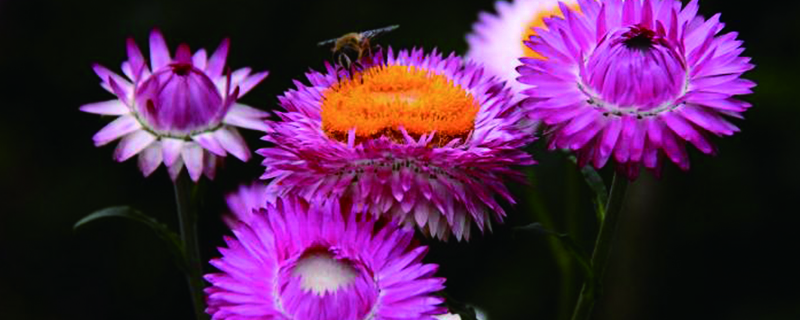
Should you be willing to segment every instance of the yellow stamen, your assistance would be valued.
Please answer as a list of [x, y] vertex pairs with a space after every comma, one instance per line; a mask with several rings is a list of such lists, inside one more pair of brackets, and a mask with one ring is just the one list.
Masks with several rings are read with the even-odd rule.
[[[536, 35], [534, 28], [542, 28], [546, 29], [544, 22], [545, 17], [546, 18], [555, 16], [563, 18], [563, 14], [557, 5], [550, 8], [539, 11], [525, 27], [522, 40], [525, 41], [529, 40], [530, 36]], [[525, 58], [526, 57], [541, 59], [546, 59], [535, 51], [531, 49], [526, 45], [522, 43]], [[580, 8], [578, 3], [574, 1], [564, 1], [567, 3], [570, 10], [580, 13]], [[570, 5], [569, 2], [573, 2]]]
[[361, 140], [378, 137], [385, 135], [396, 140], [402, 140], [401, 126], [413, 137], [417, 138], [424, 134], [428, 134], [435, 130], [439, 142], [458, 137], [464, 138], [472, 131], [479, 104], [471, 94], [444, 76], [411, 66], [381, 66], [367, 69], [350, 79], [344, 79], [324, 92], [321, 112], [323, 129], [329, 137], [346, 142], [348, 130], [356, 128], [356, 139]]

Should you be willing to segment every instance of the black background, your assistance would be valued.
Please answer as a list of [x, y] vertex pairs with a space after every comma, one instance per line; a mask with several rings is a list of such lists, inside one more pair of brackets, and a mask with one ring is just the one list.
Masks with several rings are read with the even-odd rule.
[[[109, 120], [77, 111], [81, 104], [110, 99], [89, 66], [95, 61], [115, 70], [125, 58], [124, 39], [132, 35], [144, 49], [150, 29], [161, 27], [172, 50], [181, 42], [213, 51], [223, 37], [232, 37], [229, 65], [272, 71], [270, 77], [242, 100], [261, 109], [274, 109], [278, 96], [309, 68], [319, 69], [329, 53], [314, 44], [347, 32], [400, 24], [401, 28], [381, 40], [396, 48], [423, 47], [465, 53], [465, 37], [480, 10], [491, 10], [493, 1], [140, 1], [0, 1], [0, 213], [0, 319], [191, 319], [191, 308], [182, 275], [172, 266], [165, 250], [147, 228], [121, 220], [101, 221], [73, 234], [72, 224], [89, 212], [111, 205], [130, 204], [176, 228], [172, 187], [164, 168], [144, 180], [132, 160], [118, 165], [111, 158], [113, 147], [94, 148], [90, 137]], [[701, 13], [708, 16], [720, 11], [727, 30], [738, 31], [757, 67], [745, 76], [759, 83], [755, 94], [744, 98], [754, 104], [744, 120], [735, 122], [743, 131], [731, 138], [716, 139], [721, 153], [714, 158], [691, 150], [692, 169], [685, 173], [669, 165], [660, 181], [645, 173], [631, 188], [609, 272], [605, 293], [596, 311], [597, 319], [800, 319], [800, 264], [798, 255], [798, 135], [797, 76], [800, 72], [800, 20], [795, 2], [711, 1], [701, 1]], [[494, 234], [466, 243], [434, 243], [427, 260], [441, 264], [441, 275], [448, 277], [448, 294], [487, 311], [490, 319], [553, 319], [574, 303], [561, 297], [562, 278], [545, 238], [511, 229], [537, 220], [536, 196], [542, 199], [562, 230], [572, 225], [581, 244], [590, 246], [595, 226], [587, 189], [574, 169], [562, 155], [547, 153], [539, 142], [531, 149], [540, 164], [531, 170], [535, 185], [513, 187], [521, 202]], [[204, 258], [213, 257], [226, 231], [219, 218], [225, 210], [222, 194], [258, 176], [262, 169], [257, 156], [247, 164], [230, 158], [218, 180], [203, 183], [202, 241]], [[256, 132], [244, 133], [252, 149], [264, 146]], [[567, 285], [574, 292], [579, 282]]]

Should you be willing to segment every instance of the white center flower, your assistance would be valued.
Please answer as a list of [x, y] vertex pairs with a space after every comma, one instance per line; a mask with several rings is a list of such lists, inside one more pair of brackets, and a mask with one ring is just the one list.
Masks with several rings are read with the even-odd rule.
[[336, 259], [330, 254], [326, 252], [318, 252], [305, 255], [300, 258], [292, 272], [293, 276], [299, 276], [302, 280], [301, 285], [302, 289], [311, 291], [319, 295], [323, 295], [327, 292], [334, 292], [343, 287], [353, 283], [357, 274], [355, 269], [346, 261]]

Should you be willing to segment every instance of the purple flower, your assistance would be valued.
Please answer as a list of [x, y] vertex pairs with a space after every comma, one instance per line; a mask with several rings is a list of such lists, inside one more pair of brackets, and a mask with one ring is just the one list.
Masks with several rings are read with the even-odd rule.
[[278, 99], [286, 112], [278, 113], [282, 121], [270, 122], [270, 131], [264, 139], [275, 145], [258, 151], [265, 159], [266, 172], [261, 178], [272, 179], [268, 189], [277, 195], [295, 193], [312, 202], [338, 196], [356, 212], [387, 216], [400, 224], [419, 226], [426, 233], [446, 239], [451, 232], [459, 239], [469, 238], [472, 222], [482, 231], [490, 226], [490, 217], [500, 221], [505, 214], [495, 197], [499, 196], [514, 204], [513, 198], [503, 183], [504, 178], [521, 178], [513, 166], [530, 165], [535, 161], [520, 149], [534, 139], [524, 131], [530, 126], [526, 111], [510, 103], [512, 93], [495, 79], [484, 76], [482, 69], [453, 55], [445, 58], [435, 52], [426, 56], [422, 50], [400, 51], [396, 56], [390, 48], [386, 57], [379, 53], [352, 78], [328, 65], [326, 73], [313, 72], [307, 73], [308, 85], [296, 81], [297, 89], [288, 91]]
[[192, 180], [197, 181], [203, 173], [212, 180], [220, 157], [224, 157], [229, 153], [246, 162], [252, 155], [235, 127], [266, 131], [266, 125], [262, 120], [269, 115], [263, 111], [235, 102], [266, 77], [268, 72], [252, 74], [250, 68], [243, 68], [230, 73], [224, 73], [229, 42], [226, 38], [209, 59], [204, 49], [198, 50], [193, 56], [187, 44], [180, 44], [173, 59], [162, 35], [157, 29], [150, 34], [150, 66], [132, 38], [127, 41], [128, 60], [122, 64], [123, 77], [99, 65], [94, 65], [94, 71], [102, 79], [101, 86], [116, 95], [118, 99], [84, 105], [80, 111], [104, 115], [120, 116], [92, 137], [96, 146], [102, 146], [117, 139], [122, 138], [114, 154], [116, 160], [121, 162], [139, 154], [139, 167], [145, 176], [149, 175], [163, 162], [168, 168], [174, 181], [185, 164]]
[[567, 12], [564, 19], [547, 19], [547, 30], [537, 29], [538, 35], [531, 37], [528, 46], [548, 60], [522, 59], [524, 65], [519, 67], [519, 82], [531, 86], [523, 92], [531, 97], [527, 101], [534, 109], [534, 116], [549, 126], [551, 149], [564, 148], [576, 151], [581, 166], [591, 164], [597, 168], [603, 167], [610, 158], [615, 161], [619, 170], [635, 180], [641, 165], [659, 174], [664, 155], [683, 170], [689, 170], [689, 159], [685, 145], [687, 141], [707, 155], [716, 152], [708, 136], [728, 136], [740, 130], [728, 121], [728, 117], [738, 118], [751, 104], [735, 99], [735, 95], [752, 93], [753, 82], [740, 78], [743, 73], [753, 68], [749, 58], [739, 56], [744, 50], [736, 32], [721, 34], [723, 27], [718, 14], [707, 20], [697, 15], [698, 5], [696, 0], [682, 8], [680, 1], [666, 0], [599, 1], [579, 0], [581, 13]]
[[421, 263], [428, 248], [413, 244], [413, 232], [400, 230], [395, 224], [378, 225], [374, 220], [356, 220], [355, 215], [341, 212], [339, 203], [334, 198], [323, 205], [310, 205], [294, 197], [279, 199], [256, 212], [248, 223], [240, 223], [232, 229], [236, 238], [226, 237], [227, 248], [220, 248], [223, 257], [210, 262], [222, 272], [204, 276], [213, 285], [206, 289], [208, 296], [208, 313], [215, 319], [301, 319], [305, 320], [428, 319], [445, 311], [440, 305], [444, 300], [432, 294], [443, 289], [444, 278], [433, 277], [438, 265]]

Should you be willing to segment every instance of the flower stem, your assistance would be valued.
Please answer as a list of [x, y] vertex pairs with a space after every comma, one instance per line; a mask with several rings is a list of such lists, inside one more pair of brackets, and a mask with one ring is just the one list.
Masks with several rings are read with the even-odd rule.
[[193, 185], [186, 174], [180, 174], [178, 178], [174, 183], [174, 188], [177, 207], [181, 239], [186, 260], [186, 276], [192, 298], [195, 315], [197, 320], [206, 320], [208, 317], [205, 312], [205, 307], [203, 290], [202, 267], [200, 256], [197, 233], [197, 212], [192, 204], [192, 198], [191, 190]]
[[592, 310], [597, 298], [602, 290], [602, 282], [605, 270], [611, 253], [614, 235], [620, 217], [628, 183], [628, 179], [615, 173], [612, 179], [612, 184], [609, 194], [609, 199], [604, 209], [603, 219], [600, 222], [600, 229], [597, 236], [591, 259], [591, 264], [593, 277], [585, 280], [576, 306], [573, 312], [572, 320], [583, 320], [590, 319]]
[[[564, 250], [560, 241], [554, 237], [547, 237], [547, 241], [550, 249], [555, 259], [558, 269], [561, 274], [562, 286], [560, 293], [562, 298], [561, 301], [567, 301], [573, 296], [570, 288], [573, 270], [572, 259]], [[537, 178], [532, 169], [528, 168], [526, 171], [531, 188], [527, 198], [533, 213], [534, 220], [547, 230], [556, 230], [556, 225], [552, 218], [542, 197], [540, 190], [534, 190], [538, 187]], [[559, 319], [563, 319], [562, 315], [569, 315], [571, 305], [564, 303], [559, 303], [558, 309]]]
[[[564, 229], [566, 233], [571, 235], [576, 242], [580, 240], [578, 236], [581, 230], [580, 225], [578, 204], [580, 197], [579, 183], [582, 181], [579, 176], [579, 171], [575, 170], [576, 166], [568, 164], [564, 166], [566, 170], [566, 180], [565, 193], [567, 201], [564, 210], [565, 224]], [[562, 266], [562, 274], [561, 289], [558, 306], [558, 319], [562, 320], [570, 317], [574, 306], [572, 300], [578, 292], [576, 275], [575, 262], [571, 256], [569, 262], [565, 267]]]

